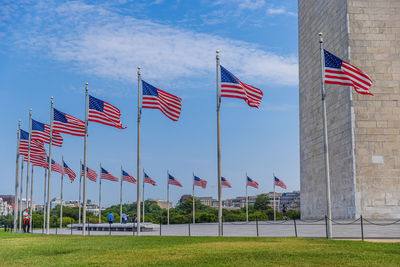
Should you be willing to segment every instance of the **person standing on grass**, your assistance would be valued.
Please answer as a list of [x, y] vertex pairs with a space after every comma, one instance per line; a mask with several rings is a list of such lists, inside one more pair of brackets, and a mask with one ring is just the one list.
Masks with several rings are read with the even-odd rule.
[[23, 221], [23, 229], [24, 233], [29, 233], [29, 228], [30, 222], [29, 211], [27, 208], [23, 213], [24, 220]]

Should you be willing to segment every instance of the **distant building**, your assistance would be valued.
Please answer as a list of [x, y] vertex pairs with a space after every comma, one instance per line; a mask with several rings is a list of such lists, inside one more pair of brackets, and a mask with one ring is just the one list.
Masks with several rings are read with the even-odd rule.
[[12, 210], [14, 210], [14, 203], [15, 199], [14, 195], [0, 195], [0, 198], [4, 200], [3, 201], [7, 202], [8, 204], [12, 206]]
[[280, 208], [281, 210], [284, 204], [288, 210], [293, 210], [300, 211], [300, 191], [295, 191], [291, 192], [283, 193], [281, 197], [280, 198]]
[[213, 201], [214, 201], [216, 200], [211, 197], [196, 197], [196, 199], [198, 199], [202, 205], [211, 206], [212, 206]]
[[168, 208], [168, 204], [169, 204], [169, 208], [172, 208], [172, 202], [168, 202], [163, 200], [155, 199], [148, 199], [151, 201], [155, 201], [159, 207], [163, 209], [167, 209]]
[[12, 206], [7, 202], [2, 199], [4, 198], [0, 198], [0, 216], [6, 216], [10, 214], [12, 214], [13, 210]]

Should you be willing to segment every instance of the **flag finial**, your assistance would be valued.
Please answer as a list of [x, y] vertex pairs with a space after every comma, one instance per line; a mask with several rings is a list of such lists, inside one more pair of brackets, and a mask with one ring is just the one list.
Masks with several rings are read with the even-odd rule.
[[220, 51], [218, 50], [216, 50], [216, 52], [218, 55]]
[[320, 41], [318, 42], [323, 43], [323, 33], [321, 32], [319, 33]]

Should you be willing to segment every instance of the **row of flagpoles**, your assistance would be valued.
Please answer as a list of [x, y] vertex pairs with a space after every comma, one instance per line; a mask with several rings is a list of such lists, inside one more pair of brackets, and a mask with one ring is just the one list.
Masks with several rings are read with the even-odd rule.
[[[51, 102], [51, 109], [50, 126], [33, 120], [30, 111], [29, 122], [29, 134], [27, 148], [25, 142], [24, 150], [20, 151], [21, 139], [20, 123], [19, 123], [16, 167], [15, 194], [17, 207], [19, 160], [20, 153], [27, 159], [27, 186], [26, 195], [28, 200], [29, 166], [30, 161], [33, 165], [48, 168], [47, 199], [47, 214], [50, 215], [50, 189], [52, 166], [57, 167], [52, 159], [52, 145], [61, 147], [63, 139], [60, 133], [70, 134], [84, 137], [83, 188], [83, 235], [86, 235], [86, 193], [88, 173], [87, 160], [87, 149], [88, 121], [95, 122], [115, 127], [119, 129], [124, 129], [120, 120], [120, 112], [118, 108], [106, 102], [89, 95], [88, 90], [88, 86], [86, 82], [85, 93], [85, 122], [53, 108], [53, 98]], [[369, 91], [372, 81], [369, 76], [356, 67], [344, 61], [323, 49], [322, 33], [320, 34], [321, 70], [322, 115], [323, 122], [325, 173], [327, 192], [327, 208], [328, 218], [331, 218], [328, 140], [326, 120], [325, 93], [324, 83], [354, 86], [357, 93], [373, 95]], [[263, 95], [261, 90], [242, 82], [220, 64], [219, 50], [216, 55], [217, 91], [217, 161], [218, 171], [217, 175], [218, 189], [218, 209], [219, 235], [222, 235], [222, 188], [224, 181], [228, 181], [222, 176], [221, 159], [220, 109], [221, 103], [221, 97], [226, 97], [243, 99], [249, 106], [259, 108]], [[153, 86], [141, 79], [140, 67], [138, 67], [138, 106], [137, 129], [137, 234], [141, 233], [140, 224], [141, 211], [140, 202], [141, 167], [140, 154], [140, 125], [142, 108], [158, 109], [166, 116], [175, 122], [179, 119], [182, 99]], [[49, 152], [48, 157], [44, 147], [44, 143], [49, 144]], [[49, 216], [47, 216], [46, 233], [49, 234]], [[170, 180], [168, 180], [167, 189], [167, 200], [169, 203], [169, 188]], [[32, 203], [32, 193], [33, 174], [31, 180], [31, 205]], [[329, 238], [331, 235], [331, 225], [328, 225]], [[14, 227], [16, 227], [17, 216], [14, 216]], [[21, 182], [23, 167], [23, 163], [21, 169]], [[22, 181], [21, 183], [21, 200], [22, 198]], [[101, 193], [101, 185], [98, 189]]]
[[[17, 197], [18, 191], [19, 154], [27, 161], [27, 199], [28, 201], [29, 167], [30, 163], [47, 169], [47, 189], [45, 176], [46, 211], [47, 215], [46, 222], [46, 234], [49, 234], [50, 224], [50, 195], [52, 168], [56, 171], [59, 165], [52, 159], [52, 145], [62, 147], [63, 138], [60, 133], [84, 137], [83, 184], [83, 235], [86, 235], [86, 202], [87, 180], [90, 176], [90, 172], [87, 166], [87, 149], [88, 121], [95, 122], [125, 130], [120, 120], [120, 109], [104, 101], [89, 95], [88, 88], [88, 83], [86, 83], [85, 92], [85, 121], [80, 120], [75, 117], [55, 109], [53, 99], [51, 99], [50, 118], [50, 126], [32, 119], [32, 112], [29, 113], [29, 133], [27, 139], [25, 135], [23, 140], [28, 142], [21, 143], [21, 133], [25, 133], [20, 127], [19, 122], [16, 167], [16, 186], [15, 193]], [[138, 66], [138, 109], [137, 132], [137, 223], [138, 235], [140, 235], [140, 218], [141, 214], [140, 199], [141, 170], [140, 161], [140, 125], [142, 108], [157, 109], [173, 121], [177, 121], [180, 115], [182, 99], [157, 88], [142, 80], [140, 70]], [[217, 51], [216, 61], [217, 65], [217, 133], [218, 146], [217, 150], [218, 168], [219, 231], [222, 234], [222, 181], [221, 170], [220, 123], [220, 109], [221, 97], [229, 97], [243, 99], [251, 107], [259, 107], [263, 94], [261, 90], [241, 82], [238, 78], [221, 66], [219, 62], [219, 51]], [[32, 206], [33, 182], [33, 175], [31, 175], [31, 198], [30, 206]], [[99, 203], [101, 206], [101, 178], [99, 184]], [[43, 143], [49, 144], [49, 151], [48, 156]], [[170, 179], [168, 182], [167, 202], [169, 202], [169, 189]], [[168, 175], [169, 179], [173, 176]]]

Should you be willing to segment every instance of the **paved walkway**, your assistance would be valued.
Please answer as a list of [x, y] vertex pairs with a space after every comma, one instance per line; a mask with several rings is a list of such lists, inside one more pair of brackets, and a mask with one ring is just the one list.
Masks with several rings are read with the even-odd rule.
[[[252, 237], [258, 236], [267, 237], [291, 237], [296, 236], [296, 231], [298, 237], [326, 238], [326, 226], [324, 220], [316, 222], [312, 222], [296, 221], [296, 226], [294, 221], [279, 221], [275, 222], [271, 221], [249, 222], [228, 222], [223, 224], [223, 236]], [[195, 224], [174, 224], [161, 226], [161, 236], [189, 236], [189, 231], [191, 236], [218, 236], [218, 223], [197, 223]], [[381, 240], [400, 239], [400, 222], [391, 225], [389, 221], [374, 221], [377, 225], [364, 222], [363, 227], [364, 239]], [[350, 221], [337, 221], [333, 226], [333, 237], [339, 239], [350, 239], [352, 240], [361, 239], [361, 225], [359, 220], [353, 223]], [[65, 228], [63, 229], [51, 229], [51, 234], [71, 235], [71, 229]], [[111, 235], [136, 235], [136, 232], [126, 231], [111, 231]], [[153, 231], [141, 233], [145, 236], [154, 235], [160, 235], [160, 228], [157, 226]], [[89, 231], [88, 235], [110, 235], [110, 231]], [[72, 229], [72, 235], [81, 235], [82, 231]], [[35, 230], [34, 233], [41, 234], [43, 230]]]

